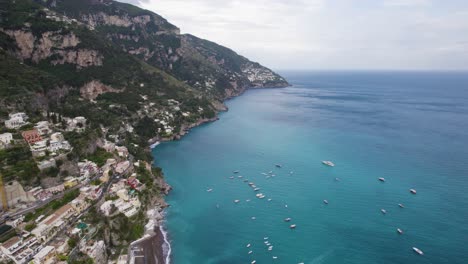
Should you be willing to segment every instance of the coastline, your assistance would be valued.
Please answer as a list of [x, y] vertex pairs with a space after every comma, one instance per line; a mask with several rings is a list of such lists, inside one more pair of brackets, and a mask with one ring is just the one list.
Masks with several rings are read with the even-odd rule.
[[[152, 245], [158, 248], [154, 249], [147, 248], [147, 250], [153, 252], [153, 258], [159, 260], [159, 263], [170, 264], [171, 262], [172, 247], [168, 238], [168, 232], [164, 230], [165, 212], [165, 208], [169, 206], [165, 201], [164, 197], [169, 193], [172, 188], [162, 177], [161, 182], [162, 186], [165, 186], [164, 190], [164, 194], [162, 198], [162, 205], [153, 204], [150, 210], [147, 211], [148, 218], [148, 222], [146, 226], [147, 231], [151, 234], [152, 241], [156, 241], [158, 243]], [[229, 111], [228, 108], [225, 104], [226, 101], [240, 96], [250, 89], [276, 89], [289, 87], [291, 86], [288, 82], [287, 85], [274, 86], [268, 87], [250, 87], [242, 89], [237, 94], [231, 94], [223, 99], [216, 107], [217, 111], [215, 117], [211, 118], [206, 118], [200, 119], [193, 123], [186, 124], [182, 124], [179, 132], [170, 138], [154, 138], [149, 141], [150, 152], [162, 142], [167, 142], [181, 139], [184, 136], [192, 129], [204, 124], [213, 122], [219, 120], [218, 113]], [[145, 234], [146, 237], [149, 234]], [[150, 243], [145, 244], [149, 245]]]

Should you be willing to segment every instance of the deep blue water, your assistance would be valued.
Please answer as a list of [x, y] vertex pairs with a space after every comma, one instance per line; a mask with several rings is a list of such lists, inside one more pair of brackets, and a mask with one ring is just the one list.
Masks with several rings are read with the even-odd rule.
[[[252, 90], [228, 102], [229, 111], [220, 115], [220, 120], [195, 129], [180, 141], [161, 144], [153, 152], [156, 165], [164, 169], [167, 181], [175, 188], [167, 198], [171, 206], [167, 211], [167, 227], [172, 246], [172, 261], [177, 264], [194, 263], [264, 263], [443, 263], [452, 264], [468, 262], [468, 73], [419, 72], [284, 72], [293, 88]], [[242, 181], [246, 178], [255, 183], [267, 197], [259, 200], [247, 183]], [[333, 168], [322, 165], [320, 160], [332, 160], [337, 165]], [[415, 255], [411, 247], [417, 247], [424, 251], [424, 256]], [[260, 173], [272, 171], [277, 176], [268, 178]], [[274, 248], [268, 252], [264, 237]], [[410, 187], [418, 190], [416, 195], [409, 194]], [[398, 235], [395, 228], [401, 228], [405, 234]], [[288, 227], [293, 223], [298, 225], [294, 231]], [[292, 217], [291, 223], [283, 222], [286, 217]], [[386, 183], [379, 182], [378, 177], [385, 177]], [[233, 172], [239, 169], [242, 180]], [[276, 163], [284, 164], [281, 169], [275, 168]], [[379, 210], [386, 209], [386, 216]], [[400, 202], [406, 208], [398, 208]]]

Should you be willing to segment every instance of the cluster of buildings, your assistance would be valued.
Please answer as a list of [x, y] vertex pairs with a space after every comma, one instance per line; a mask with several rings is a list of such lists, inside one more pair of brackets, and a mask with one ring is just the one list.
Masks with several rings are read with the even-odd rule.
[[67, 151], [71, 150], [71, 146], [68, 141], [66, 141], [62, 133], [60, 132], [51, 133], [52, 131], [49, 126], [49, 121], [42, 121], [37, 124], [34, 129], [23, 131], [21, 134], [24, 140], [29, 144], [31, 152], [34, 157], [44, 157], [49, 153], [54, 156], [61, 150]]
[[136, 193], [144, 189], [144, 185], [140, 183], [135, 174], [127, 179], [122, 179], [116, 183], [112, 185], [109, 191], [109, 194], [117, 199], [112, 199], [105, 202], [100, 206], [100, 210], [104, 215], [108, 216], [113, 215], [119, 213], [123, 213], [126, 217], [131, 217], [137, 214], [141, 206], [141, 204]]

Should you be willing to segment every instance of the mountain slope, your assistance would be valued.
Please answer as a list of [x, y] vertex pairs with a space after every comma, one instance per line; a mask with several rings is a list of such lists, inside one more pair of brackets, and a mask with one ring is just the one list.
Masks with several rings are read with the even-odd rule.
[[93, 0], [75, 1], [55, 0], [48, 2], [48, 7], [60, 14], [65, 14], [99, 32], [108, 39], [128, 53], [135, 55], [149, 64], [160, 68], [208, 95], [220, 99], [238, 94], [249, 87], [283, 87], [289, 85], [284, 79], [272, 71], [237, 54], [233, 51], [209, 41], [201, 39], [191, 35], [179, 35], [179, 29], [161, 17], [149, 11], [137, 8], [131, 5], [112, 1], [99, 1]]

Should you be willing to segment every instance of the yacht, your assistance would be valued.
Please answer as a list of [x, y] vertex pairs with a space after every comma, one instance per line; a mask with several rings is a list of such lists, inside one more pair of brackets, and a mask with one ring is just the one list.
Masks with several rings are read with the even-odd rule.
[[378, 181], [385, 182], [385, 178], [381, 177], [377, 179], [380, 180]]
[[239, 203], [241, 201], [239, 200], [234, 200], [234, 203]]
[[292, 229], [295, 229], [296, 228], [296, 224], [294, 224], [290, 225], [291, 230]]
[[329, 202], [327, 200], [323, 200], [324, 204], [328, 204]]
[[246, 247], [249, 248], [251, 246], [250, 242], [249, 245], [248, 243]]
[[400, 203], [400, 204], [397, 205], [401, 208], [404, 208], [404, 205]]
[[422, 251], [419, 249], [415, 247], [411, 248], [417, 253], [420, 255], [424, 255], [423, 251]]
[[388, 212], [384, 209], [381, 209], [381, 211], [384, 215], [385, 214]]
[[397, 232], [400, 234], [403, 234], [403, 231], [399, 228], [397, 228]]
[[329, 161], [322, 161], [323, 164], [331, 167], [334, 167], [335, 165], [333, 162]]
[[416, 190], [414, 189], [410, 189], [410, 191], [412, 194], [416, 194]]

